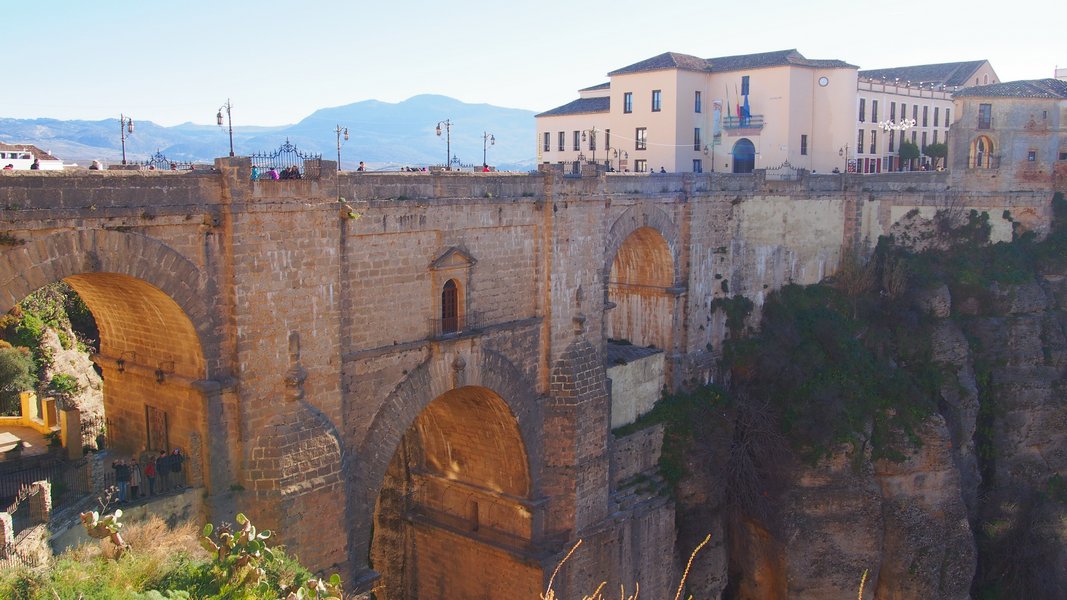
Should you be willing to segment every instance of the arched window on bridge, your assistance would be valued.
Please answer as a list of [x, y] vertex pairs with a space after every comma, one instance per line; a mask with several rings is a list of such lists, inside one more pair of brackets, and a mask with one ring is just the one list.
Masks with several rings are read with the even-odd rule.
[[449, 279], [443, 286], [441, 301], [441, 330], [442, 334], [456, 333], [460, 329], [459, 298], [458, 287], [454, 279]]

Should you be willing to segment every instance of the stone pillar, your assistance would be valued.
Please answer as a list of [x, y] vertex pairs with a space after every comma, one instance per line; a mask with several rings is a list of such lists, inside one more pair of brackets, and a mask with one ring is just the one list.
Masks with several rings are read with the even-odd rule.
[[79, 460], [83, 455], [83, 448], [81, 432], [81, 427], [80, 410], [73, 408], [67, 408], [60, 411], [59, 417], [60, 431], [62, 447], [65, 449], [68, 459], [73, 460]]
[[44, 524], [50, 521], [52, 509], [51, 488], [51, 484], [46, 480], [42, 480], [33, 483], [31, 487], [31, 494], [28, 498], [31, 522], [35, 524]]
[[6, 512], [0, 512], [0, 559], [4, 559], [9, 557], [10, 553], [14, 546], [14, 532], [11, 514]]

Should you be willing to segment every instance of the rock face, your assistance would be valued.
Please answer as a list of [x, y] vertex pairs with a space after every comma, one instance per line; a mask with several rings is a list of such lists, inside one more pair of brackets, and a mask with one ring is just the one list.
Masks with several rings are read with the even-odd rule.
[[[991, 598], [1062, 598], [1067, 586], [1067, 413], [1067, 284], [1062, 276], [1046, 276], [1038, 281], [973, 290], [949, 290], [946, 286], [913, 295], [911, 302], [931, 324], [932, 358], [943, 366], [940, 410], [917, 433], [922, 442], [902, 461], [870, 460], [848, 447], [814, 466], [796, 466], [779, 503], [777, 524], [748, 517], [732, 529], [728, 546], [729, 580], [723, 598], [856, 598], [864, 572], [868, 572], [861, 597], [892, 600]], [[680, 541], [690, 527], [687, 518], [724, 522], [725, 511], [703, 511], [679, 501]], [[720, 597], [722, 582], [705, 577], [696, 597]], [[689, 496], [715, 498], [710, 490], [701, 495], [689, 487]], [[705, 478], [703, 486], [723, 485]]]

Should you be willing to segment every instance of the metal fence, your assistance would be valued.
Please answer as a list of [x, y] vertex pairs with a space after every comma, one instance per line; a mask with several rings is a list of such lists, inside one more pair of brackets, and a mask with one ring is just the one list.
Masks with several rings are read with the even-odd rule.
[[14, 515], [28, 494], [33, 483], [39, 481], [49, 481], [52, 487], [53, 507], [61, 506], [69, 499], [90, 493], [93, 489], [91, 459], [83, 458], [77, 461], [69, 461], [56, 459], [0, 474], [0, 501], [12, 502], [6, 511]]
[[254, 153], [250, 155], [252, 166], [257, 168], [260, 172], [259, 179], [268, 179], [263, 176], [272, 168], [281, 173], [295, 166], [301, 177], [316, 178], [321, 177], [321, 169], [322, 155], [302, 152], [286, 138], [286, 142], [273, 152]]
[[193, 168], [192, 163], [187, 161], [177, 161], [169, 159], [158, 150], [149, 159], [141, 163], [145, 168], [157, 170], [189, 170]]
[[81, 425], [81, 440], [83, 448], [100, 450], [111, 446], [113, 441], [111, 437], [114, 429], [111, 425], [110, 420], [105, 419], [103, 415], [93, 416], [83, 415]]
[[480, 322], [479, 313], [469, 312], [464, 314], [458, 314], [455, 316], [437, 319], [430, 319], [431, 339], [440, 339], [474, 331], [479, 326]]

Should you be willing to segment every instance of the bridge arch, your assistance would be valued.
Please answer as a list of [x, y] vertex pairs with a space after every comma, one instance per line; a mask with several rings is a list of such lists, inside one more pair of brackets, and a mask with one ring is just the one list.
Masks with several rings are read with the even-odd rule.
[[80, 295], [95, 318], [100, 334], [100, 352], [93, 358], [104, 377], [104, 411], [112, 425], [112, 443], [118, 451], [134, 455], [144, 449], [182, 447], [189, 458], [188, 471], [192, 485], [207, 482], [207, 446], [204, 396], [213, 363], [217, 361], [214, 320], [208, 306], [201, 271], [180, 253], [157, 240], [138, 234], [112, 230], [56, 233], [0, 252], [0, 312], [7, 312], [21, 300], [43, 286], [60, 281], [66, 282]]
[[606, 307], [611, 309], [605, 319], [605, 334], [608, 339], [625, 340], [637, 346], [654, 346], [661, 349], [670, 348], [677, 300], [683, 287], [679, 282], [679, 233], [677, 225], [660, 208], [635, 206], [629, 209], [615, 221], [609, 233], [604, 272]]
[[441, 353], [413, 370], [383, 403], [351, 462], [349, 510], [353, 523], [349, 545], [357, 570], [369, 574], [368, 556], [382, 577], [376, 590], [380, 597], [407, 597], [421, 593], [435, 597], [478, 597], [492, 583], [493, 571], [484, 561], [506, 564], [536, 597], [542, 582], [541, 569], [531, 566], [527, 550], [540, 539], [541, 510], [532, 499], [538, 497], [540, 402], [529, 379], [504, 356], [488, 349]]

